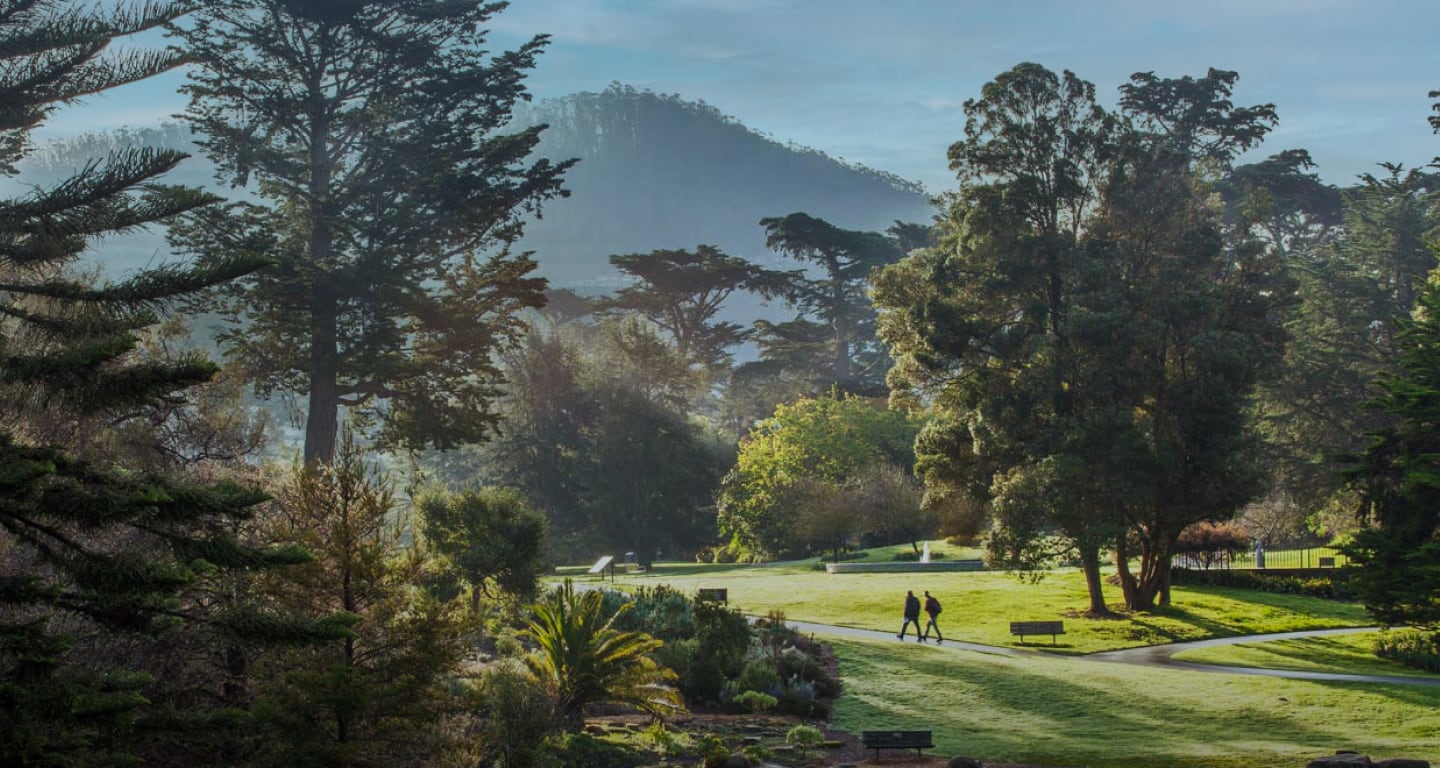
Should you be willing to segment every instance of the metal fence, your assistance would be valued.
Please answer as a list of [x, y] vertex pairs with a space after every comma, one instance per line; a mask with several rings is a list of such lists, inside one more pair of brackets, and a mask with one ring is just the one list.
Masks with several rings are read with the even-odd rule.
[[1191, 555], [1177, 555], [1172, 562], [1173, 566], [1200, 570], [1209, 569], [1292, 569], [1337, 568], [1348, 564], [1348, 558], [1336, 549], [1324, 547], [1293, 549], [1259, 549], [1207, 558], [1202, 558]]

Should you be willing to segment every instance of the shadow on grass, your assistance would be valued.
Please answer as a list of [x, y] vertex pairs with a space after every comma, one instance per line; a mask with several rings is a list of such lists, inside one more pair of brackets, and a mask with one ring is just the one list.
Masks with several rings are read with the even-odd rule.
[[1167, 619], [1181, 623], [1183, 627], [1192, 627], [1198, 629], [1207, 637], [1228, 637], [1240, 634], [1235, 627], [1204, 616], [1182, 607], [1171, 606], [1146, 612], [1132, 612], [1128, 617], [1134, 625], [1142, 627], [1171, 642], [1181, 642], [1195, 639], [1193, 634], [1179, 632], [1151, 619]]
[[[1195, 673], [1079, 669], [1055, 660], [1002, 660], [965, 655], [947, 658], [916, 653], [901, 653], [867, 643], [836, 643], [846, 688], [836, 712], [844, 727], [856, 730], [882, 728], [934, 730], [938, 751], [993, 760], [1061, 765], [1130, 766], [1232, 766], [1293, 763], [1298, 756], [1322, 754], [1343, 745], [1394, 753], [1392, 737], [1376, 736], [1323, 715], [1327, 706], [1344, 706], [1357, 699], [1356, 691], [1375, 693], [1375, 686], [1246, 680]], [[1440, 691], [1385, 691], [1381, 693], [1414, 708], [1433, 708], [1440, 699]], [[1321, 702], [1316, 710], [1290, 702], [1306, 697]]]

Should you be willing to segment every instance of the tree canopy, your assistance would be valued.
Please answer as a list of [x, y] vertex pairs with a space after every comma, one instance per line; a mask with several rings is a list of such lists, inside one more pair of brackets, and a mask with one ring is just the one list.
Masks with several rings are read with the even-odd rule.
[[547, 40], [539, 36], [512, 51], [489, 57], [485, 26], [502, 5], [475, 0], [437, 4], [424, 0], [314, 5], [283, 0], [215, 0], [179, 31], [192, 61], [187, 117], [224, 180], [247, 191], [247, 200], [195, 219], [179, 241], [208, 260], [257, 251], [278, 262], [229, 294], [223, 309], [242, 325], [224, 339], [263, 392], [293, 392], [306, 397], [305, 458], [324, 462], [333, 456], [340, 408], [348, 408], [356, 424], [372, 423], [380, 445], [448, 447], [488, 437], [499, 419], [492, 406], [501, 381], [493, 353], [514, 343], [519, 332], [518, 310], [541, 306], [544, 281], [533, 276], [534, 261], [507, 248], [522, 231], [523, 216], [561, 192], [561, 176], [569, 164], [527, 159], [544, 126], [513, 130], [508, 125], [514, 105], [527, 97], [522, 82]]

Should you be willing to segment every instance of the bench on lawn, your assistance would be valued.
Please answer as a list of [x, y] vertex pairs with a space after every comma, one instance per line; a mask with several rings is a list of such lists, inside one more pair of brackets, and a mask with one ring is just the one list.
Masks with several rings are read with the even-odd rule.
[[696, 599], [702, 601], [709, 601], [723, 603], [728, 603], [728, 588], [699, 588], [697, 591]]
[[1053, 620], [1051, 621], [1032, 621], [1010, 622], [1010, 634], [1020, 636], [1020, 642], [1024, 645], [1024, 636], [1029, 635], [1036, 635], [1051, 634], [1053, 646], [1056, 641], [1056, 635], [1065, 633], [1062, 621]]
[[862, 749], [874, 749], [878, 761], [880, 749], [915, 749], [918, 757], [922, 749], [933, 748], [932, 731], [927, 730], [921, 731], [862, 731]]

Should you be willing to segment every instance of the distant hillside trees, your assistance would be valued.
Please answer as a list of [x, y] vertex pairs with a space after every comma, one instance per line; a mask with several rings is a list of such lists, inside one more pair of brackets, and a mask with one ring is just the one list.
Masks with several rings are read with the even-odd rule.
[[[608, 255], [685, 248], [701, 242], [766, 267], [764, 233], [754, 226], [760, 218], [797, 210], [849, 227], [880, 230], [894, 220], [925, 221], [931, 214], [925, 190], [898, 177], [841, 161], [805, 147], [778, 142], [752, 130], [709, 105], [616, 84], [599, 93], [581, 93], [517, 108], [517, 120], [523, 125], [548, 125], [536, 153], [557, 160], [580, 158], [580, 163], [565, 175], [573, 197], [547, 206], [545, 218], [528, 227], [521, 244], [540, 253], [540, 270], [559, 284], [594, 280], [605, 275]], [[745, 313], [758, 314], [759, 302], [750, 301]]]
[[420, 0], [311, 4], [269, 0], [218, 0], [205, 4], [181, 33], [192, 61], [187, 117], [224, 180], [255, 195], [255, 200], [195, 217], [178, 241], [208, 262], [239, 253], [260, 253], [278, 262], [225, 295], [223, 309], [240, 325], [223, 340], [262, 392], [296, 392], [306, 398], [305, 458], [327, 462], [333, 454], [341, 409], [386, 447], [449, 446], [487, 438], [499, 418], [492, 405], [501, 381], [493, 356], [517, 340], [520, 309], [540, 306], [544, 281], [532, 275], [534, 261], [507, 248], [522, 231], [522, 216], [562, 192], [560, 179], [568, 163], [529, 159], [543, 127], [506, 130], [512, 107], [526, 96], [522, 81], [546, 42], [542, 36], [492, 59], [486, 51], [484, 26], [500, 6], [477, 1], [436, 4]]
[[890, 360], [875, 334], [875, 313], [868, 295], [874, 270], [899, 260], [903, 254], [897, 241], [881, 233], [848, 230], [801, 212], [761, 220], [769, 247], [810, 267], [812, 271], [797, 281], [788, 299], [799, 311], [798, 317], [784, 323], [758, 322], [757, 327], [763, 359], [811, 378], [816, 392], [835, 386], [844, 391], [874, 396], [884, 393], [884, 375]]
[[611, 265], [636, 281], [611, 295], [598, 297], [593, 308], [600, 313], [631, 314], [642, 316], [671, 335], [678, 354], [699, 368], [716, 373], [727, 370], [733, 357], [733, 348], [749, 339], [754, 331], [739, 324], [717, 318], [727, 300], [738, 292], [748, 292], [765, 299], [780, 297], [794, 290], [801, 275], [762, 268], [746, 260], [726, 254], [716, 247], [702, 244], [691, 250], [658, 249], [648, 253], [620, 254], [610, 256]]

